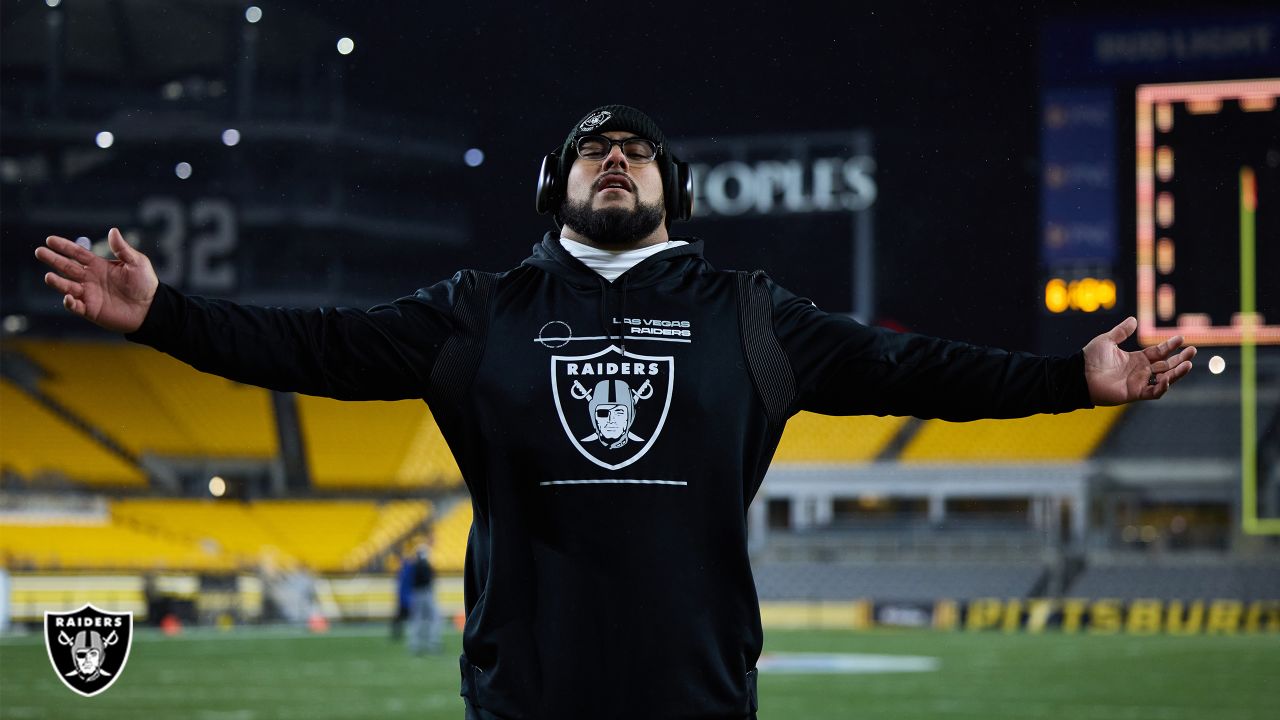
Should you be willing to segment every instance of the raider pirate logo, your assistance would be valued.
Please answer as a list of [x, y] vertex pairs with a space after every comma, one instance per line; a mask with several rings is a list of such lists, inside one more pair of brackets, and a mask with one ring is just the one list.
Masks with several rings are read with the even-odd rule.
[[590, 131], [605, 123], [613, 114], [609, 111], [600, 110], [593, 113], [583, 120], [579, 129], [584, 132]]
[[64, 684], [73, 691], [86, 697], [92, 697], [106, 690], [118, 679], [128, 659], [132, 637], [132, 612], [110, 613], [88, 604], [75, 611], [66, 613], [45, 612], [45, 639], [47, 652], [55, 671]]
[[571, 357], [553, 356], [551, 360], [552, 389], [561, 422], [571, 442], [587, 459], [604, 468], [615, 470], [631, 464], [644, 455], [656, 440], [665, 422], [670, 407], [674, 377], [674, 359], [670, 356], [661, 357], [624, 353], [614, 345], [592, 355]]

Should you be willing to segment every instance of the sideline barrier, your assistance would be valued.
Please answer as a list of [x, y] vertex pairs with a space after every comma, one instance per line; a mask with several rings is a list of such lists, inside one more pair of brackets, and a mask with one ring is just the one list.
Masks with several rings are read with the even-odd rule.
[[1189, 601], [1154, 599], [1119, 600], [1114, 598], [1012, 599], [972, 599], [963, 608], [963, 629], [1041, 632], [1047, 628], [1055, 628], [1066, 634], [1083, 632], [1093, 634], [1201, 634], [1280, 633], [1280, 600], [1255, 600], [1248, 603], [1233, 599], [1198, 599]]
[[[1188, 600], [1092, 598], [978, 598], [969, 600], [941, 599], [931, 602], [857, 600], [837, 601], [765, 601], [761, 603], [762, 625], [772, 629], [796, 628], [865, 630], [878, 627], [931, 628], [944, 631], [1023, 633], [1060, 632], [1064, 634], [1199, 635], [1280, 634], [1280, 599], [1244, 601], [1226, 598]], [[142, 574], [42, 574], [18, 573], [10, 574], [10, 618], [15, 622], [41, 621], [45, 610], [66, 612], [89, 602], [114, 611], [133, 610], [138, 621], [146, 620], [147, 605]], [[396, 605], [395, 576], [375, 574], [316, 576], [314, 586], [327, 620], [388, 620]], [[195, 575], [153, 575], [156, 590], [165, 597], [191, 600], [203, 616], [235, 610], [244, 621], [261, 618], [264, 590], [260, 579], [245, 575], [232, 576], [232, 583], [220, 591], [201, 590]], [[435, 595], [441, 613], [450, 617], [463, 611], [463, 578], [455, 575], [439, 576]]]
[[1190, 600], [1138, 599], [1127, 601], [1113, 598], [982, 598], [965, 601], [942, 599], [932, 602], [898, 602], [863, 599], [851, 601], [762, 601], [762, 624], [768, 628], [870, 629], [876, 627], [910, 627], [973, 632], [1038, 633], [1050, 631], [1072, 634], [1192, 635], [1197, 634], [1280, 634], [1280, 600], [1243, 601], [1223, 598]]
[[263, 596], [262, 583], [257, 577], [243, 575], [226, 575], [221, 590], [202, 589], [199, 576], [191, 574], [165, 573], [146, 575], [136, 574], [87, 573], [11, 573], [8, 591], [9, 619], [15, 623], [42, 623], [45, 611], [71, 612], [88, 603], [113, 612], [134, 612], [134, 621], [140, 623], [155, 619], [149, 616], [153, 601], [186, 602], [199, 614], [206, 615], [216, 612], [233, 612], [242, 620], [257, 620], [262, 616]]

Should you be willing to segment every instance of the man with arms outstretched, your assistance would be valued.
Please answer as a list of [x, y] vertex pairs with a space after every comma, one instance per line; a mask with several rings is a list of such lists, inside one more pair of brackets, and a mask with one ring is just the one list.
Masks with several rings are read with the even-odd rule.
[[[474, 510], [465, 577], [467, 618], [460, 661], [468, 718], [752, 718], [757, 708], [755, 664], [762, 646], [759, 608], [748, 557], [746, 515], [789, 416], [802, 410], [831, 414], [913, 415], [958, 421], [1014, 417], [1158, 398], [1190, 370], [1195, 348], [1179, 349], [1181, 337], [1132, 353], [1118, 347], [1137, 327], [1131, 317], [1067, 358], [1043, 357], [876, 329], [822, 311], [760, 275], [715, 270], [702, 256], [702, 241], [669, 237], [669, 224], [689, 215], [692, 198], [687, 172], [652, 119], [631, 107], [610, 104], [587, 114], [544, 162], [537, 202], [558, 224], [519, 267], [497, 275], [468, 271], [371, 310], [258, 308], [183, 295], [158, 281], [147, 258], [111, 229], [108, 242], [117, 259], [105, 260], [63, 238], [51, 237], [36, 255], [56, 271], [45, 275], [69, 311], [210, 372], [263, 387], [352, 400], [426, 399], [463, 472]], [[594, 412], [605, 407], [626, 409], [626, 442], [599, 442]], [[620, 397], [591, 399], [603, 389]]]

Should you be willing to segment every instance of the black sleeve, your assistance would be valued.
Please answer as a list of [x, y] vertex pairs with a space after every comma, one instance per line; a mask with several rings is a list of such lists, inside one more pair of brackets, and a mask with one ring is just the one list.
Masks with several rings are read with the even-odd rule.
[[200, 370], [244, 383], [281, 391], [291, 391], [346, 400], [391, 400], [421, 398], [425, 396], [432, 367], [441, 346], [453, 330], [452, 310], [460, 285], [460, 274], [407, 297], [363, 311], [351, 308], [288, 309], [240, 305], [227, 301], [185, 295], [161, 283], [142, 326], [125, 338], [156, 348]]
[[1040, 413], [1057, 413], [1092, 407], [1085, 378], [1082, 352], [1065, 358], [1007, 351], [866, 326], [844, 316], [828, 314], [770, 281], [774, 328], [796, 376], [796, 409], [831, 415], [892, 415], [964, 421], [986, 418], [1015, 418]]

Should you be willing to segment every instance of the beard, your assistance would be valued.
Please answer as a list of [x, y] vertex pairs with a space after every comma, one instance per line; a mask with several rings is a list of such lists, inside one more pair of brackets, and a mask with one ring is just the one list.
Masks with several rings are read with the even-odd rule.
[[638, 201], [634, 210], [612, 207], [601, 209], [592, 208], [590, 202], [578, 202], [567, 200], [563, 203], [560, 213], [563, 224], [601, 246], [621, 246], [634, 243], [652, 234], [663, 221], [663, 209], [661, 205], [649, 205]]

